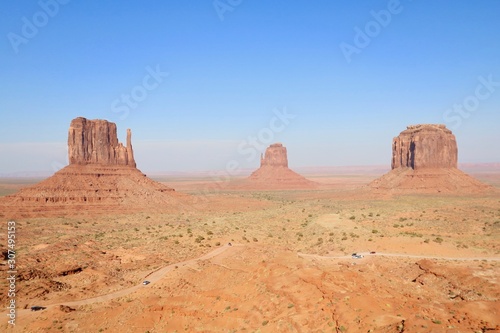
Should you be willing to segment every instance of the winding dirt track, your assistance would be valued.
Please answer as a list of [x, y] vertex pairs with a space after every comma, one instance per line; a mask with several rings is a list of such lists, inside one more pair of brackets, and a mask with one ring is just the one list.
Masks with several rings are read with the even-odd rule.
[[[151, 284], [157, 282], [169, 272], [179, 267], [184, 267], [196, 263], [197, 261], [210, 259], [224, 252], [230, 248], [234, 247], [245, 246], [240, 244], [231, 245], [224, 245], [200, 257], [169, 265], [159, 269], [147, 275], [147, 279]], [[104, 295], [82, 300], [66, 302], [62, 302], [43, 306], [47, 309], [63, 305], [71, 307], [75, 307], [95, 303], [108, 301], [131, 294], [141, 288], [148, 287], [141, 283], [141, 284]], [[373, 256], [403, 257], [407, 258], [430, 259], [437, 259], [457, 261], [468, 261], [481, 260], [500, 261], [500, 258], [494, 257], [485, 257], [463, 258], [428, 256], [391, 253], [380, 253], [372, 254], [359, 252], [358, 254], [364, 255], [364, 258], [353, 260], [363, 260]], [[305, 254], [300, 252], [296, 254], [301, 258], [324, 259], [351, 259], [351, 256], [323, 256], [311, 254]], [[24, 314], [33, 313], [28, 309], [21, 310], [18, 310], [18, 314]]]
[[[147, 280], [152, 284], [158, 281], [162, 278], [169, 272], [179, 267], [182, 267], [194, 264], [198, 261], [212, 258], [235, 246], [243, 246], [241, 245], [224, 245], [200, 257], [181, 262], [168, 265], [153, 272], [147, 275]], [[112, 300], [121, 297], [128, 295], [138, 290], [138, 289], [148, 287], [142, 284], [142, 281], [141, 284], [104, 295], [82, 300], [56, 303], [48, 305], [36, 304], [46, 308], [47, 309], [63, 305], [73, 307]], [[21, 310], [18, 310], [18, 314], [26, 314], [32, 311], [28, 309]]]
[[[369, 252], [358, 252], [357, 254], [363, 255], [364, 258], [353, 260], [362, 260], [371, 257], [375, 256], [396, 257], [412, 258], [421, 259], [435, 259], [439, 260], [460, 261], [470, 261], [481, 260], [496, 261], [500, 261], [500, 258], [496, 257], [442, 257], [436, 256], [414, 255], [407, 254], [389, 253], [384, 253], [378, 252], [374, 254], [370, 254]], [[303, 258], [324, 259], [351, 259], [352, 257], [351, 255], [343, 256], [323, 256], [311, 254], [305, 254], [299, 252], [298, 256]]]

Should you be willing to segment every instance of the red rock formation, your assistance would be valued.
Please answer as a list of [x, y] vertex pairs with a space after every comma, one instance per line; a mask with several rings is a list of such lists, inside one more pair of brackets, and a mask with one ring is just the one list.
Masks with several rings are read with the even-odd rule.
[[[68, 138], [68, 151], [70, 164], [57, 172], [51, 177], [33, 186], [22, 189], [14, 195], [2, 198], [9, 210], [21, 212], [21, 216], [30, 216], [35, 212], [35, 216], [63, 215], [67, 212], [73, 215], [76, 211], [109, 213], [111, 211], [124, 211], [153, 206], [157, 209], [170, 205], [174, 202], [182, 206], [178, 199], [179, 195], [175, 194], [173, 189], [150, 179], [136, 168], [131, 141], [131, 131], [127, 130], [127, 148], [118, 142], [116, 134], [116, 124], [103, 120], [89, 120], [80, 117], [73, 120], [70, 126]], [[11, 210], [12, 206], [18, 209]]]
[[400, 135], [393, 140], [392, 153], [392, 169], [403, 167], [409, 167], [413, 169], [432, 168], [456, 168], [458, 151], [455, 136], [443, 125], [425, 124], [427, 125], [418, 125], [408, 126], [406, 130], [400, 133]]
[[287, 149], [281, 143], [277, 143], [269, 146], [266, 150], [265, 155], [261, 153], [261, 167], [265, 166], [288, 167]]
[[317, 184], [309, 180], [289, 169], [288, 166], [287, 149], [280, 142], [269, 146], [266, 150], [265, 155], [261, 155], [261, 164], [260, 168], [252, 173], [248, 179], [250, 183], [245, 185], [258, 188], [278, 189], [299, 188], [314, 188]]
[[377, 191], [403, 193], [455, 193], [470, 194], [491, 191], [492, 187], [486, 185], [457, 169], [457, 161], [458, 151], [455, 136], [443, 125], [426, 124], [410, 126], [393, 140], [392, 151], [392, 170], [388, 173], [370, 183], [369, 187]]
[[127, 165], [132, 167], [136, 167], [131, 144], [131, 132], [129, 128], [127, 131], [127, 148], [123, 144], [118, 142], [116, 124], [103, 120], [88, 120], [82, 116], [73, 120], [70, 125], [68, 136], [68, 152], [70, 164], [78, 164], [82, 165], [91, 164], [114, 165]]

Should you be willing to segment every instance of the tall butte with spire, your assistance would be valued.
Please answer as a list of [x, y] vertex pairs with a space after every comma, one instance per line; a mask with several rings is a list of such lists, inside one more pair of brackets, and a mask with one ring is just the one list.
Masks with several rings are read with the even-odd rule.
[[410, 126], [393, 139], [392, 150], [391, 171], [370, 183], [369, 187], [377, 191], [383, 191], [407, 193], [457, 193], [470, 194], [491, 191], [491, 187], [466, 174], [457, 168], [458, 150], [456, 139], [452, 132], [445, 125], [437, 124], [421, 124]]
[[258, 188], [277, 189], [289, 189], [312, 188], [316, 187], [317, 183], [311, 181], [291, 170], [288, 166], [287, 148], [280, 143], [276, 143], [271, 145], [266, 149], [265, 154], [261, 154], [260, 168], [253, 172], [248, 179], [249, 183]]
[[127, 146], [118, 141], [116, 124], [105, 120], [89, 120], [79, 116], [71, 121], [68, 133], [68, 151], [69, 165], [60, 170], [49, 178], [33, 186], [21, 189], [18, 193], [2, 198], [2, 204], [17, 207], [17, 211], [28, 216], [33, 212], [38, 216], [58, 214], [68, 212], [73, 214], [76, 208], [96, 212], [108, 212], [113, 210], [124, 211], [153, 205], [157, 208], [170, 205], [178, 201], [173, 189], [152, 180], [136, 168], [131, 139], [132, 134], [130, 129], [127, 130]]
[[88, 165], [89, 164], [112, 165], [125, 165], [135, 168], [136, 164], [134, 159], [133, 150], [131, 142], [131, 130], [127, 128], [127, 147], [118, 141], [116, 124], [105, 120], [88, 120], [82, 117], [79, 117], [72, 120], [68, 132], [68, 155], [70, 164]]

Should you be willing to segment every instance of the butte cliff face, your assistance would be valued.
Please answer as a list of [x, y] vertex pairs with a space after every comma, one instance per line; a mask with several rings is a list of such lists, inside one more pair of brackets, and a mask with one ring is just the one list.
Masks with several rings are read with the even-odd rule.
[[391, 168], [390, 172], [370, 183], [369, 187], [378, 191], [402, 193], [458, 193], [467, 194], [479, 193], [493, 190], [490, 186], [486, 185], [457, 169], [458, 150], [455, 136], [443, 125], [431, 124], [411, 125], [397, 137], [393, 139]]
[[261, 167], [269, 166], [274, 167], [281, 167], [288, 168], [288, 164], [287, 149], [281, 143], [277, 143], [269, 146], [266, 150], [265, 155], [261, 153]]
[[51, 177], [33, 186], [22, 189], [17, 193], [11, 196], [5, 197], [2, 203], [7, 205], [6, 209], [14, 212], [21, 216], [46, 216], [72, 214], [76, 212], [105, 213], [112, 211], [124, 212], [129, 210], [133, 211], [152, 206], [156, 209], [172, 207], [174, 203], [179, 204], [179, 196], [169, 187], [150, 179], [136, 168], [131, 141], [131, 131], [127, 129], [127, 147], [118, 142], [116, 124], [103, 120], [89, 120], [80, 117], [75, 119], [71, 122], [68, 134], [68, 153], [70, 164], [57, 172]]
[[457, 168], [457, 163], [458, 151], [455, 136], [443, 125], [427, 124], [429, 125], [416, 125], [410, 126], [397, 137], [393, 139], [392, 154], [392, 169], [403, 167], [407, 167], [416, 170], [426, 168]]
[[127, 129], [127, 146], [125, 147], [122, 143], [118, 142], [116, 124], [105, 120], [88, 120], [82, 117], [80, 117], [72, 120], [68, 133], [68, 147], [69, 163], [84, 165], [90, 164], [113, 165], [125, 165], [136, 168], [131, 141], [131, 130]]
[[315, 188], [317, 184], [314, 182], [310, 181], [288, 168], [288, 162], [287, 149], [280, 143], [276, 143], [269, 146], [266, 150], [265, 154], [261, 155], [261, 164], [260, 168], [253, 172], [248, 179], [250, 187], [273, 189]]

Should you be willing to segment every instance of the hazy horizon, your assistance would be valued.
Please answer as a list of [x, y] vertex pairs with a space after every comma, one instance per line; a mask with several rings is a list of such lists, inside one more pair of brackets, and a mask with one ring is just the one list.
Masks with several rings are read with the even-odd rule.
[[241, 168], [250, 169], [259, 167], [259, 155], [270, 143], [281, 142], [288, 148], [289, 165], [293, 168], [319, 166], [390, 165], [392, 139], [409, 125], [423, 123], [444, 123], [457, 137], [460, 163], [497, 163], [500, 159], [500, 43], [490, 36], [492, 31], [500, 31], [499, 2], [491, 0], [479, 2], [382, 1], [363, 3], [318, 1], [314, 3], [277, 1], [271, 4], [242, 1], [189, 3], [152, 1], [147, 3], [85, 3], [57, 0], [42, 0], [33, 3], [4, 2], [0, 4], [0, 31], [4, 37], [0, 42], [2, 83], [0, 96], [0, 175], [56, 170], [67, 164], [67, 133], [71, 119], [81, 116], [91, 119], [105, 119], [117, 123], [119, 140], [124, 143], [127, 128], [132, 128], [132, 142], [138, 168], [146, 173], [223, 170], [230, 161], [236, 161]]

